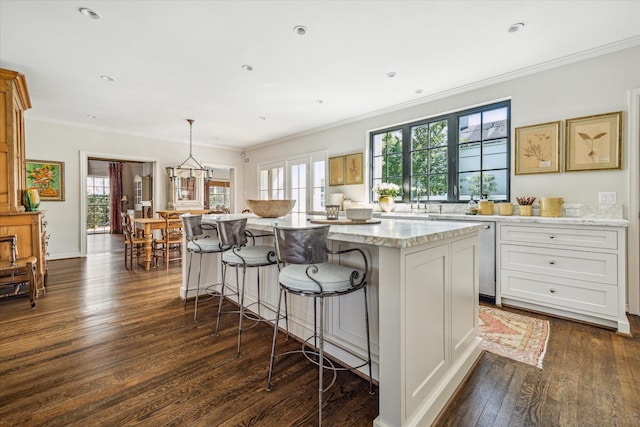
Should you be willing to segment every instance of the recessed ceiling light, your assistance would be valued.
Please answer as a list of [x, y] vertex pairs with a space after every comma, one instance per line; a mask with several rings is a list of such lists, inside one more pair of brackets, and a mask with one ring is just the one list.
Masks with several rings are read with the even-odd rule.
[[246, 64], [241, 66], [242, 69], [249, 72], [253, 71], [253, 67], [250, 65]]
[[324, 101], [321, 99], [317, 99], [316, 98], [315, 103], [322, 104]]
[[307, 31], [307, 28], [303, 26], [295, 26], [293, 29], [294, 33], [300, 36], [302, 36], [306, 35]]
[[260, 120], [266, 120], [266, 117], [262, 116], [258, 117]]
[[416, 89], [415, 92], [416, 94], [420, 94], [423, 93], [423, 89]]
[[78, 9], [81, 14], [92, 19], [100, 19], [101, 17], [99, 14], [91, 9], [87, 8], [80, 8]]
[[508, 32], [510, 33], [514, 33], [519, 31], [523, 29], [524, 27], [524, 23], [516, 23], [510, 26], [509, 25]]
[[96, 116], [92, 114], [89, 114], [88, 113], [87, 118], [91, 119], [95, 119], [97, 118]]
[[114, 82], [115, 80], [115, 79], [107, 75], [101, 75], [100, 78], [106, 81], [110, 82]]
[[392, 78], [396, 77], [397, 75], [397, 73], [395, 72], [388, 72], [386, 75], [387, 77]]

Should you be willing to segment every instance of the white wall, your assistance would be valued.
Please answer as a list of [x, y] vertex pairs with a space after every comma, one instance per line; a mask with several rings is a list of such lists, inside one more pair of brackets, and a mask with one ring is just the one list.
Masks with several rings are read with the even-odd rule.
[[[640, 86], [640, 47], [635, 47], [508, 80], [409, 107], [366, 118], [262, 147], [245, 151], [251, 162], [245, 169], [245, 198], [255, 198], [258, 194], [256, 165], [326, 148], [329, 156], [360, 152], [368, 153], [368, 131], [418, 119], [505, 99], [511, 99], [512, 136], [516, 127], [624, 110], [624, 122], [628, 121], [629, 91]], [[563, 197], [566, 204], [597, 204], [599, 191], [616, 191], [618, 204], [623, 205], [625, 217], [631, 220], [629, 235], [638, 235], [637, 206], [629, 207], [630, 178], [638, 167], [638, 158], [629, 159], [629, 140], [626, 124], [623, 145], [623, 170], [580, 172], [511, 176], [511, 198], [522, 195]], [[634, 269], [629, 276], [634, 282], [629, 284], [630, 306], [636, 314], [640, 305], [638, 283], [638, 247], [629, 247], [628, 269]], [[355, 186], [329, 187], [329, 193], [339, 192], [356, 201], [368, 201], [367, 184]], [[328, 99], [324, 105], [331, 105]]]
[[[89, 129], [28, 119], [29, 110], [25, 113], [26, 148], [27, 159], [36, 159], [63, 161], [65, 165], [65, 202], [41, 201], [41, 209], [46, 211], [47, 227], [50, 238], [48, 251], [52, 259], [81, 256], [81, 202], [80, 198], [81, 190], [80, 174], [81, 166], [81, 153], [102, 154], [103, 158], [155, 161], [157, 166], [154, 175], [154, 198], [158, 209], [166, 207], [166, 193], [167, 179], [163, 168], [182, 162], [189, 154], [189, 143], [180, 143]], [[241, 197], [243, 163], [239, 153], [235, 151], [209, 148], [195, 145], [193, 149], [193, 156], [205, 166], [229, 166], [238, 169], [236, 192], [234, 198]]]
[[[516, 127], [621, 110], [627, 110], [627, 91], [640, 85], [640, 47], [622, 51], [504, 82], [415, 106], [395, 111], [281, 142], [275, 145], [245, 151], [251, 159], [251, 167], [245, 168], [246, 198], [257, 196], [257, 176], [255, 166], [260, 163], [276, 160], [283, 155], [290, 157], [324, 148], [328, 148], [329, 156], [366, 151], [368, 146], [367, 131], [483, 104], [502, 99], [512, 99], [512, 131]], [[511, 198], [520, 195], [553, 196], [563, 197], [566, 203], [598, 203], [598, 191], [616, 191], [619, 203], [627, 205], [626, 182], [628, 159], [624, 158], [625, 166], [622, 171], [605, 171], [511, 176]], [[330, 192], [343, 192], [355, 200], [363, 200], [368, 197], [367, 187], [363, 186], [330, 187]]]

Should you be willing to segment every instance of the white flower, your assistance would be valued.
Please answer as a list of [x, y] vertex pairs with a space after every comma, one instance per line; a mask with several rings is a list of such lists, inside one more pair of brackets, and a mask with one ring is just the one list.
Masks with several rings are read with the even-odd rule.
[[380, 196], [389, 196], [394, 197], [398, 195], [400, 191], [400, 187], [396, 184], [383, 182], [376, 185], [372, 190]]

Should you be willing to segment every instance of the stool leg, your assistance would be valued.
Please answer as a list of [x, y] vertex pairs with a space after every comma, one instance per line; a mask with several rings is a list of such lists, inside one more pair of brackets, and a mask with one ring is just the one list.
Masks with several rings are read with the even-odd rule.
[[[316, 329], [317, 331], [319, 343], [319, 408], [318, 412], [319, 416], [319, 426], [322, 426], [322, 415], [323, 393], [323, 368], [324, 364], [323, 347], [324, 344], [323, 339], [323, 306], [324, 298], [320, 297], [321, 298], [313, 298], [315, 299], [319, 299], [319, 329]], [[314, 309], [316, 304], [314, 303]]]
[[185, 290], [185, 295], [183, 307], [186, 309], [188, 295], [190, 278], [193, 252], [190, 252], [187, 279]]
[[[288, 314], [287, 297], [287, 293], [285, 293], [284, 296], [285, 319], [286, 339], [287, 341], [289, 338], [289, 330], [288, 326], [289, 324]], [[277, 316], [275, 320], [279, 320]]]
[[199, 256], [199, 264], [198, 273], [197, 286], [197, 290], [195, 299], [194, 316], [194, 323], [197, 323], [197, 312], [199, 297], [200, 284], [201, 280], [202, 258], [202, 253], [200, 253]]
[[[274, 331], [272, 345], [272, 349], [270, 359], [270, 363], [268, 377], [267, 391], [271, 391], [271, 384], [273, 368], [274, 361], [275, 355], [275, 349], [278, 330], [278, 327], [280, 316], [281, 301], [283, 296], [283, 290], [281, 286], [279, 292], [279, 297], [277, 305], [276, 316], [274, 326]], [[286, 306], [286, 293], [285, 296], [285, 308]], [[287, 330], [287, 337], [288, 335], [288, 328]]]
[[219, 336], [219, 323], [221, 314], [221, 310], [222, 304], [224, 300], [224, 294], [226, 279], [227, 266], [223, 263], [222, 264], [222, 285], [219, 298], [219, 304], [216, 323], [215, 336]]
[[[240, 351], [242, 330], [242, 326], [244, 314], [244, 302], [245, 290], [246, 272], [246, 268], [247, 267], [243, 266], [243, 277], [241, 289], [239, 297], [239, 309], [240, 313], [239, 318], [238, 337], [237, 348], [237, 352], [236, 357], [240, 358]], [[236, 264], [236, 280], [239, 284], [238, 271], [238, 267]]]

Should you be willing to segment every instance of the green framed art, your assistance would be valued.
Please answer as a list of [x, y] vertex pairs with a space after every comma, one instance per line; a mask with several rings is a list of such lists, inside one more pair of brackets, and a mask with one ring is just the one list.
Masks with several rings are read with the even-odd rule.
[[41, 201], [64, 201], [64, 162], [35, 160], [26, 160], [25, 169], [26, 167], [26, 180], [27, 188], [37, 188], [39, 191]]

